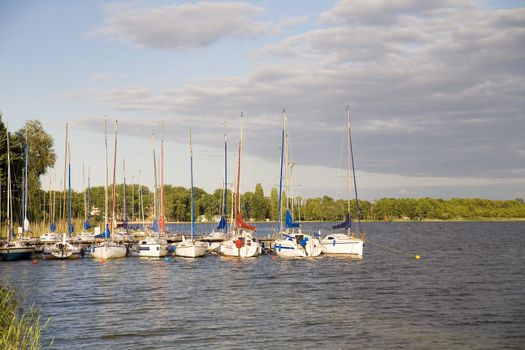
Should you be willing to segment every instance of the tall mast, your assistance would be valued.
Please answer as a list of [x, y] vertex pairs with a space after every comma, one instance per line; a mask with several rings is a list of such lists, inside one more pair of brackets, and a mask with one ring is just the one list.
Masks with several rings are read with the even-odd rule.
[[114, 153], [113, 175], [112, 197], [112, 229], [115, 230], [116, 228], [115, 205], [116, 199], [116, 165], [117, 149], [118, 127], [118, 120], [116, 120], [115, 123], [115, 132]]
[[68, 141], [68, 231], [70, 238], [73, 232], [72, 216], [71, 199], [71, 172], [70, 151], [70, 145]]
[[25, 133], [25, 155], [24, 176], [24, 186], [23, 190], [24, 192], [23, 196], [24, 218], [22, 228], [22, 232], [24, 233], [28, 230], [29, 226], [29, 222], [27, 216], [28, 196], [27, 189], [28, 161], [28, 141], [27, 130], [27, 126], [26, 124]]
[[[355, 172], [354, 163], [352, 143], [351, 135], [350, 118], [350, 107], [348, 106], [346, 107], [347, 115], [348, 141], [349, 151], [351, 161], [353, 180], [354, 188], [356, 203], [357, 218], [358, 222], [357, 230], [357, 234], [360, 235], [361, 229], [360, 214], [360, 210], [359, 206], [357, 189]], [[347, 171], [347, 175], [349, 175], [348, 170]], [[348, 203], [348, 210], [349, 208], [349, 201]], [[350, 231], [350, 228], [347, 229]]]
[[104, 128], [105, 134], [105, 185], [104, 189], [105, 199], [105, 217], [104, 215], [105, 221], [105, 238], [107, 238], [109, 229], [108, 220], [108, 162], [107, 131], [107, 119], [106, 117], [105, 124], [105, 130]]
[[[153, 227], [155, 232], [158, 224], [157, 220], [158, 210], [157, 188], [158, 190], [157, 181], [157, 167], [156, 163], [155, 142], [155, 136], [153, 133], [153, 138], [152, 147], [153, 155], [154, 175], [154, 222]], [[160, 234], [160, 230], [158, 230], [159, 232]]]
[[135, 185], [134, 181], [134, 177], [132, 174], [132, 193], [131, 197], [132, 203], [132, 208], [131, 215], [130, 217], [133, 222], [135, 220], [134, 203], [134, 189]]
[[82, 166], [82, 181], [83, 191], [84, 209], [84, 228], [87, 222], [87, 189], [85, 183], [85, 166], [83, 161]]
[[[61, 218], [64, 223], [64, 226], [66, 226], [66, 179], [65, 181], [67, 174], [67, 154], [68, 148], [67, 150], [68, 144], [68, 123], [66, 123], [66, 131], [64, 149], [65, 149], [64, 158], [64, 166], [63, 187], [63, 200], [61, 206], [62, 204], [62, 218]], [[68, 228], [64, 228], [64, 233], [67, 229]]]
[[224, 132], [224, 183], [223, 204], [223, 217], [225, 221], [224, 231], [225, 233], [227, 232], [227, 228], [228, 226], [226, 218], [227, 214], [227, 182], [228, 184], [227, 177], [227, 124], [225, 121]]
[[241, 157], [242, 153], [243, 127], [243, 112], [241, 111], [240, 133], [239, 148], [238, 160], [237, 179], [237, 184], [235, 202], [235, 212], [237, 217], [240, 212], [240, 205], [239, 201], [240, 191], [240, 179]]
[[160, 231], [164, 231], [164, 121], [162, 124], [162, 128], [161, 149], [161, 199], [160, 218]]
[[192, 136], [191, 127], [190, 129], [190, 163], [191, 183], [191, 238], [193, 241], [194, 237], [194, 194], [193, 175], [193, 161], [192, 140]]
[[10, 149], [9, 134], [8, 129], [6, 126], [7, 144], [7, 211], [6, 215], [7, 227], [7, 242], [11, 241], [10, 240], [12, 223], [12, 214], [11, 191], [11, 174], [10, 153]]
[[[90, 203], [91, 197], [90, 191], [91, 193], [90, 184], [90, 167], [88, 167], [88, 186], [87, 203], [87, 214], [88, 218], [90, 215], [91, 201]], [[87, 229], [89, 228], [89, 221], [88, 220], [87, 225], [88, 227], [84, 227]]]
[[285, 111], [283, 108], [282, 117], [283, 122], [282, 133], [280, 161], [280, 176], [279, 185], [278, 208], [277, 218], [278, 217], [277, 233], [279, 233], [281, 229], [281, 220], [282, 214], [281, 216], [282, 208], [282, 191], [283, 169], [284, 157], [285, 135]]

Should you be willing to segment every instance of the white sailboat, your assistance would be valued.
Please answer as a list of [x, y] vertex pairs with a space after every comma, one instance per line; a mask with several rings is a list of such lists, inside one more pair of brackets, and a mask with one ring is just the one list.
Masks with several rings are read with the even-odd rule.
[[[7, 151], [7, 201], [6, 216], [7, 222], [6, 224], [7, 230], [5, 243], [0, 245], [0, 261], [10, 261], [31, 259], [35, 248], [17, 240], [11, 240], [11, 236], [13, 235], [12, 209], [11, 186], [11, 170], [9, 133], [6, 127]], [[26, 143], [26, 165], [27, 163], [27, 141]]]
[[[347, 212], [345, 221], [337, 225], [333, 226], [333, 229], [342, 229], [346, 231], [329, 234], [323, 238], [321, 242], [322, 246], [322, 252], [325, 254], [343, 254], [358, 258], [362, 258], [363, 254], [364, 236], [361, 229], [359, 205], [357, 191], [351, 136], [350, 119], [350, 109], [348, 105], [346, 108], [347, 116], [347, 190]], [[355, 234], [351, 230], [350, 205], [350, 172], [349, 174], [350, 163], [352, 167], [352, 173], [356, 205], [357, 218], [358, 222]]]
[[[154, 210], [155, 216], [152, 229], [154, 230], [139, 242], [139, 246], [138, 257], [150, 257], [156, 258], [165, 257], [168, 252], [168, 244], [166, 239], [162, 237], [161, 232], [157, 218], [158, 210], [157, 187], [157, 175], [156, 168], [157, 170], [155, 148], [155, 138], [153, 134], [152, 151], [153, 151], [154, 171]], [[142, 209], [143, 228], [145, 229], [143, 208]], [[143, 207], [142, 202], [142, 192], [140, 192], [141, 198], [141, 206]], [[163, 137], [162, 139], [162, 149], [163, 147]]]
[[39, 236], [40, 243], [49, 244], [56, 243], [62, 239], [62, 235], [55, 232], [56, 228], [55, 219], [55, 192], [51, 185], [51, 172], [50, 170], [49, 189], [49, 203], [48, 207], [49, 221], [49, 232], [43, 234]]
[[240, 135], [238, 160], [237, 179], [237, 185], [235, 201], [235, 211], [236, 215], [234, 228], [229, 239], [222, 242], [219, 249], [219, 253], [226, 256], [231, 256], [244, 258], [257, 256], [261, 254], [261, 248], [259, 242], [258, 243], [252, 233], [257, 229], [254, 225], [249, 225], [245, 222], [240, 209], [239, 197], [240, 193], [240, 177], [242, 146], [243, 113], [241, 111], [241, 120]]
[[[100, 238], [104, 238], [105, 240], [90, 247], [91, 257], [102, 260], [121, 258], [126, 256], [127, 250], [124, 245], [110, 241], [111, 233], [109, 226], [108, 219], [108, 167], [107, 144], [107, 120], [105, 123], [105, 229]], [[114, 157], [114, 168], [115, 168], [117, 145], [117, 141], [118, 123], [116, 122], [115, 144]], [[115, 175], [116, 169], [114, 169], [113, 193], [115, 188]], [[114, 201], [113, 203], [113, 219], [114, 217]]]
[[[283, 172], [284, 162], [287, 166], [294, 164], [288, 162], [288, 144], [287, 140], [288, 136], [286, 129], [287, 119], [285, 111], [283, 110], [282, 118], [283, 122], [281, 146], [280, 165], [279, 200], [278, 201], [278, 225], [277, 229], [281, 236], [274, 241], [273, 250], [278, 256], [285, 257], [314, 257], [321, 254], [321, 245], [318, 239], [312, 235], [303, 233], [299, 224], [293, 221], [292, 215], [289, 209], [286, 210], [285, 223], [285, 230], [281, 228], [282, 205], [283, 195], [282, 197], [283, 177]], [[291, 177], [286, 167], [285, 181], [289, 182]], [[292, 185], [288, 184], [286, 188], [291, 189]], [[293, 199], [293, 194], [290, 198], [288, 199]]]
[[191, 183], [191, 239], [186, 240], [183, 234], [182, 241], [176, 244], [175, 254], [178, 256], [192, 258], [200, 257], [205, 256], [207, 249], [207, 244], [204, 242], [196, 240], [194, 236], [195, 223], [194, 222], [194, 197], [193, 174], [193, 156], [192, 147], [191, 128], [190, 131], [190, 161]]
[[93, 243], [95, 240], [95, 233], [90, 231], [89, 232], [90, 227], [89, 218], [90, 213], [89, 209], [91, 205], [91, 201], [90, 176], [90, 169], [88, 166], [88, 181], [87, 190], [84, 182], [85, 180], [85, 170], [84, 163], [82, 167], [83, 183], [84, 191], [83, 195], [84, 203], [84, 217], [83, 230], [76, 237], [77, 242], [82, 243]]

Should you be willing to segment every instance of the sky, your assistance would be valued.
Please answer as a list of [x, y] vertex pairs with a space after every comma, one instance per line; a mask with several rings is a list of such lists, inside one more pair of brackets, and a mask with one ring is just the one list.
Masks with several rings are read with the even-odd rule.
[[494, 199], [525, 198], [525, 1], [416, 0], [270, 1], [138, 1], [128, 2], [51, 0], [5, 1], [0, 2], [0, 110], [11, 131], [19, 129], [26, 120], [39, 119], [55, 141], [56, 167], [42, 179], [44, 187], [59, 187], [63, 172], [65, 124], [69, 125], [73, 189], [82, 190], [89, 170], [92, 185], [104, 185], [104, 124], [107, 119], [111, 175], [115, 124], [118, 119], [117, 182], [123, 182], [123, 162], [125, 158], [127, 183], [141, 183], [153, 186], [153, 146], [160, 155], [160, 141], [164, 130], [165, 160], [164, 183], [190, 187], [189, 133], [192, 129], [195, 185], [210, 192], [223, 184], [223, 140], [225, 123], [228, 137], [228, 178], [233, 179], [240, 132], [240, 113], [244, 114], [241, 191], [253, 191], [256, 183], [262, 184], [266, 194], [278, 184], [282, 113], [286, 109], [290, 163], [293, 161], [294, 193], [306, 197], [326, 195], [337, 198], [346, 198], [346, 108], [349, 104], [357, 187], [361, 198], [370, 200], [387, 197], [478, 197]]

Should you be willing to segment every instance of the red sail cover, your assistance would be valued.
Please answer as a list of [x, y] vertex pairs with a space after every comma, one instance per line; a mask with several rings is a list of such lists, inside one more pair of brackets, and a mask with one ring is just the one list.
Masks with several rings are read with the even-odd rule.
[[244, 220], [242, 215], [239, 211], [236, 216], [236, 226], [237, 228], [241, 228], [253, 231], [257, 230], [256, 229], [256, 227], [252, 225], [247, 224]]

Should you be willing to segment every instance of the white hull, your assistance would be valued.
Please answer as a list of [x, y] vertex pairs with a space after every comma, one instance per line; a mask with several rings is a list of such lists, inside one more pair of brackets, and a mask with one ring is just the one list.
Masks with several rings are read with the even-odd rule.
[[168, 250], [168, 244], [166, 240], [161, 237], [158, 237], [158, 234], [154, 234], [157, 236], [150, 236], [143, 240], [139, 242], [138, 248], [139, 248], [138, 252], [138, 256], [141, 257], [158, 258], [167, 256]]
[[192, 258], [201, 257], [205, 256], [207, 249], [207, 243], [191, 240], [186, 240], [176, 244], [175, 254], [176, 256]]
[[205, 242], [207, 245], [206, 250], [209, 252], [218, 252], [222, 243], [222, 241], [216, 242], [210, 241]]
[[333, 234], [329, 235], [321, 241], [322, 247], [322, 252], [325, 254], [344, 254], [362, 258], [363, 254], [363, 250], [364, 242], [362, 239], [354, 238], [345, 234]]
[[91, 257], [102, 260], [114, 259], [118, 258], [122, 258], [126, 256], [127, 250], [125, 246], [110, 242], [104, 242], [91, 248]]
[[210, 252], [218, 252], [220, 247], [221, 243], [224, 242], [225, 236], [224, 232], [219, 231], [219, 232], [214, 231], [209, 234], [201, 239], [201, 241], [207, 244], [207, 251]]
[[45, 248], [43, 252], [45, 259], [78, 259], [83, 257], [83, 252], [81, 248], [77, 246], [73, 246], [72, 244], [68, 243], [64, 244], [61, 242]]
[[[234, 237], [226, 241], [222, 242], [219, 249], [219, 253], [226, 256], [240, 257], [243, 258], [253, 257], [257, 256], [261, 254], [261, 248], [258, 242], [257, 242], [250, 237]], [[239, 243], [240, 240], [243, 243]]]
[[309, 235], [303, 234], [298, 234], [292, 233], [288, 234], [281, 239], [275, 240], [273, 247], [274, 250], [277, 255], [283, 257], [315, 257], [321, 255], [321, 244], [319, 240]]

